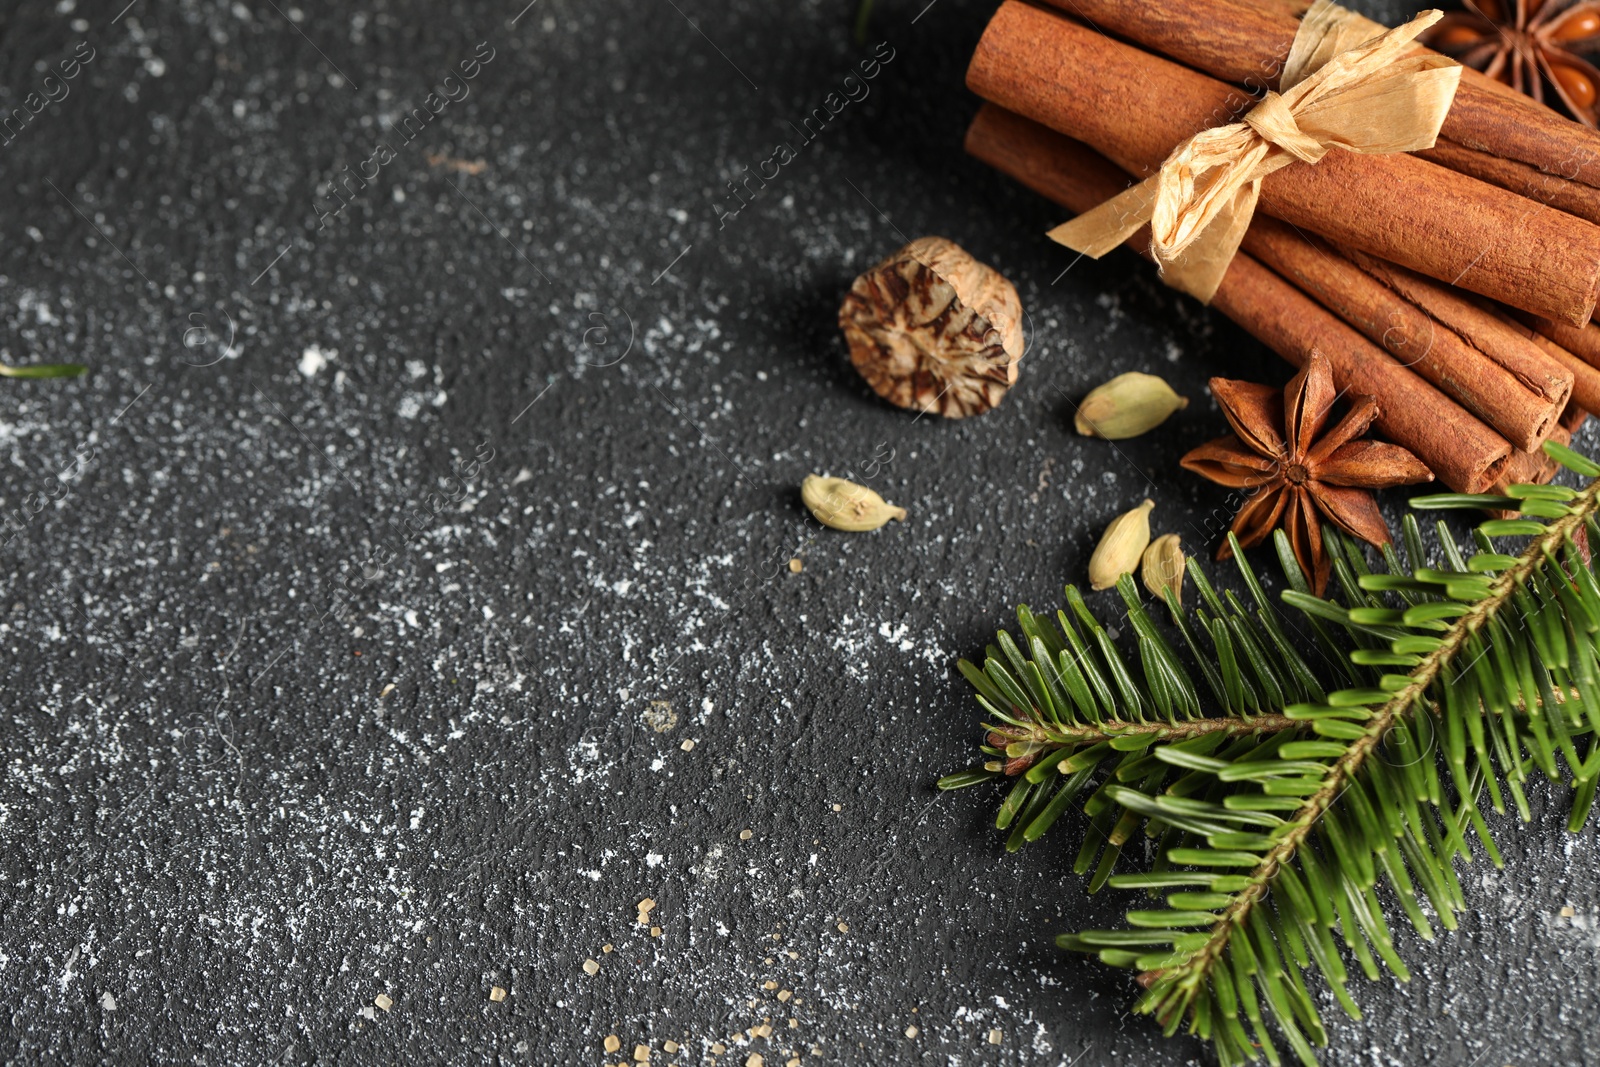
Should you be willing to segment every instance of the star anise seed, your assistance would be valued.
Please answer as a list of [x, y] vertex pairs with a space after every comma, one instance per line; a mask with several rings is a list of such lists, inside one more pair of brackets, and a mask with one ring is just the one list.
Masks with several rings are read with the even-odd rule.
[[[1379, 546], [1392, 540], [1387, 526], [1369, 490], [1433, 480], [1431, 471], [1409, 451], [1397, 445], [1360, 438], [1379, 416], [1377, 401], [1366, 395], [1352, 396], [1346, 415], [1324, 435], [1323, 431], [1337, 398], [1327, 359], [1315, 351], [1282, 392], [1265, 385], [1219, 378], [1210, 379], [1210, 388], [1235, 433], [1196, 448], [1181, 458], [1182, 467], [1228, 488], [1250, 491], [1231, 526], [1244, 549], [1260, 544], [1279, 526], [1284, 528], [1300, 566], [1320, 596], [1332, 570], [1324, 549], [1321, 522], [1328, 521], [1347, 533]], [[1231, 550], [1224, 541], [1217, 556], [1226, 559]]]

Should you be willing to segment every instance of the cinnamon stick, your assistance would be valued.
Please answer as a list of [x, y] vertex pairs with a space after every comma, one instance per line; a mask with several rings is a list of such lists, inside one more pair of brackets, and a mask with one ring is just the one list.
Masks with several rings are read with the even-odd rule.
[[[1529, 451], [1514, 451], [1506, 463], [1501, 477], [1492, 488], [1492, 492], [1503, 493], [1510, 485], [1547, 483], [1563, 468], [1541, 450]], [[1564, 446], [1570, 444], [1571, 433], [1558, 426], [1549, 439]], [[1516, 513], [1509, 511], [1495, 511], [1500, 517], [1510, 517]]]
[[[1408, 154], [1368, 155], [1334, 150], [1315, 165], [1293, 164], [1263, 179], [1259, 210], [1351, 247], [1550, 318], [1580, 324], [1590, 318], [1600, 286], [1600, 227]], [[1085, 142], [1135, 174], [1151, 174], [1177, 144], [1200, 130], [1235, 120], [1254, 103], [1243, 91], [1106, 36], [1060, 15], [1013, 0], [1006, 0], [985, 30], [968, 71], [968, 86], [985, 98]]]
[[1507, 438], [1514, 449], [1536, 449], [1550, 433], [1571, 392], [1572, 375], [1515, 328], [1428, 279], [1355, 252], [1345, 254], [1274, 219], [1255, 217], [1242, 247], [1455, 400]]
[[1593, 186], [1540, 170], [1529, 164], [1500, 157], [1441, 139], [1433, 149], [1416, 152], [1419, 157], [1479, 179], [1591, 222], [1600, 223], [1600, 190]]
[[1593, 367], [1600, 367], [1600, 325], [1591, 324], [1575, 327], [1518, 312], [1515, 316], [1525, 325], [1551, 340]]
[[[1512, 450], [1506, 440], [1442, 393], [1248, 254], [1235, 256], [1211, 304], [1297, 367], [1311, 350], [1321, 351], [1331, 362], [1338, 387], [1378, 397], [1381, 411], [1377, 426], [1385, 436], [1411, 450], [1430, 467], [1441, 482], [1459, 492], [1483, 492], [1499, 478]], [[1074, 212], [1084, 211], [1121, 191], [1129, 182], [1125, 172], [1087, 146], [994, 105], [984, 105], [974, 120], [965, 139], [967, 152]], [[1148, 229], [1128, 241], [1131, 248], [1147, 253]]]
[[[1587, 410], [1600, 409], [1600, 369], [1565, 346], [1531, 326], [1508, 317], [1504, 320], [1523, 334], [1573, 373], [1572, 401]], [[1586, 333], [1580, 329], [1569, 332], [1562, 331], [1568, 338], [1581, 344], [1586, 343]]]
[[[1545, 484], [1564, 468], [1541, 450], [1513, 452], [1492, 492], [1503, 493], [1509, 486], [1517, 484]], [[1587, 419], [1589, 412], [1570, 402], [1549, 439], [1564, 446], [1570, 445], [1571, 440]], [[1516, 512], [1492, 512], [1499, 517], [1512, 517]]]
[[[1073, 16], [1222, 80], [1241, 84], [1255, 91], [1275, 87], [1308, 0], [1139, 0], [1045, 0]], [[1453, 154], [1449, 166], [1551, 204], [1556, 202], [1495, 178], [1508, 173], [1488, 163], [1493, 158], [1518, 162], [1582, 185], [1600, 188], [1600, 132], [1578, 124], [1476, 70], [1466, 68], [1441, 133], [1441, 144], [1480, 155]]]

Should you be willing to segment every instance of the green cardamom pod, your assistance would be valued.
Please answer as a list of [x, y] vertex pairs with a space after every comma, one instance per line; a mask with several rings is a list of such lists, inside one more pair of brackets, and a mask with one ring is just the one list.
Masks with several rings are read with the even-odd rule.
[[1134, 437], [1149, 431], [1162, 423], [1173, 413], [1186, 407], [1189, 399], [1179, 395], [1161, 377], [1137, 372], [1129, 372], [1118, 376], [1091, 391], [1079, 406], [1075, 419], [1075, 428], [1079, 434], [1114, 440]]
[[1145, 499], [1141, 505], [1117, 517], [1107, 527], [1090, 559], [1088, 569], [1091, 589], [1102, 590], [1115, 586], [1121, 575], [1131, 573], [1137, 568], [1150, 541], [1149, 513], [1154, 507], [1153, 500]]
[[908, 516], [905, 509], [887, 504], [877, 492], [843, 479], [813, 475], [807, 476], [801, 487], [802, 501], [818, 521], [834, 529], [856, 532], [879, 529], [891, 519], [902, 521]]
[[1182, 587], [1185, 570], [1185, 557], [1176, 534], [1166, 534], [1154, 539], [1143, 554], [1141, 565], [1141, 576], [1144, 584], [1151, 594], [1164, 603], [1166, 591], [1171, 589], [1177, 602], [1181, 605]]

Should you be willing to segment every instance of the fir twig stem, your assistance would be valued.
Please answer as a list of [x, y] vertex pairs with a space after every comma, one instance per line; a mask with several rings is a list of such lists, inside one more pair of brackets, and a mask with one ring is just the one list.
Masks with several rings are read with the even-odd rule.
[[1070, 726], [991, 727], [991, 732], [1009, 741], [1028, 741], [1074, 748], [1122, 737], [1152, 736], [1161, 741], [1182, 741], [1219, 733], [1230, 737], [1252, 734], [1271, 734], [1286, 730], [1310, 730], [1312, 723], [1278, 714], [1258, 714], [1249, 716], [1209, 718], [1168, 722], [1136, 722], [1113, 719], [1097, 724]]

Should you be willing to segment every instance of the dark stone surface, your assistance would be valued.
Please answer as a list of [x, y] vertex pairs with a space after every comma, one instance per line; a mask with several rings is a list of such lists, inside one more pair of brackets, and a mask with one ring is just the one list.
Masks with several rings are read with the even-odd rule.
[[[95, 52], [70, 89], [1, 149], [0, 348], [6, 361], [84, 360], [88, 378], [0, 389], [0, 505], [7, 516], [0, 669], [0, 1047], [12, 1062], [603, 1063], [647, 1041], [659, 1062], [708, 1063], [710, 1043], [772, 1019], [773, 1034], [719, 1059], [846, 1063], [1193, 1063], [1204, 1051], [1128, 1016], [1129, 979], [1051, 947], [1056, 931], [1115, 921], [1115, 893], [1089, 898], [1069, 868], [1074, 829], [1011, 857], [991, 827], [995, 795], [935, 796], [932, 781], [972, 760], [976, 713], [950, 664], [980, 649], [1018, 600], [1054, 607], [1108, 518], [1150, 494], [1158, 522], [1198, 551], [1222, 495], [1176, 470], [1174, 455], [1222, 430], [1203, 381], [1218, 372], [1282, 382], [1288, 370], [1225, 321], [1167, 290], [1128, 256], [1077, 265], [1040, 237], [1058, 212], [962, 157], [964, 65], [991, 3], [882, 4], [867, 46], [850, 41], [851, 5], [689, 2], [487, 4], [222, 2], [62, 2], [2, 16], [0, 100], [11, 109], [83, 41]], [[1592, 1062], [1600, 920], [1594, 833], [1564, 836], [1559, 802], [1536, 792], [1532, 827], [1502, 821], [1507, 869], [1470, 868], [1464, 933], [1406, 949], [1418, 975], [1409, 987], [1356, 981], [1365, 1021], [1330, 1014], [1333, 1064]], [[947, 234], [1015, 278], [1032, 321], [1021, 383], [997, 412], [962, 424], [915, 418], [877, 402], [850, 370], [832, 319], [851, 277], [909, 236]], [[1197, 402], [1158, 432], [1113, 448], [1072, 434], [1070, 398], [1128, 368], [1164, 373]], [[912, 512], [907, 523], [862, 537], [821, 530], [801, 512], [795, 486], [811, 470], [857, 475]], [[736, 218], [724, 184], [769, 156], [882, 39], [895, 58]], [[470, 88], [409, 143], [390, 129], [482, 41], [495, 51]], [[325, 184], [383, 142], [395, 155], [336, 217]], [[378, 552], [393, 553], [356, 594], [338, 592]], [[634, 920], [649, 896], [659, 939]]]

